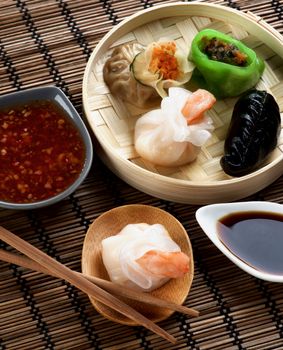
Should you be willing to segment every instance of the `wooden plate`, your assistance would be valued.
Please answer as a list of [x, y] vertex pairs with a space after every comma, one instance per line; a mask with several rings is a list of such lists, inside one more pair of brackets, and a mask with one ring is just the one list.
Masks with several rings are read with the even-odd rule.
[[[180, 247], [182, 252], [186, 253], [190, 258], [190, 272], [182, 278], [172, 279], [161, 287], [149, 293], [164, 300], [169, 300], [180, 305], [184, 302], [189, 292], [192, 283], [194, 272], [194, 266], [193, 255], [191, 245], [186, 231], [179, 221], [167, 212], [155, 207], [143, 205], [126, 205], [110, 210], [99, 217], [93, 222], [88, 231], [84, 241], [82, 255], [82, 272], [85, 274], [109, 280], [109, 277], [102, 260], [101, 251], [101, 241], [105, 238], [119, 233], [124, 226], [131, 223], [142, 223], [154, 224], [158, 223], [164, 225], [171, 237]], [[173, 313], [173, 310], [163, 309], [134, 301], [125, 300], [126, 302], [154, 322], [158, 322], [165, 319]], [[133, 321], [97, 301], [92, 297], [90, 297], [91, 302], [98, 312], [99, 312], [105, 317], [113, 321], [133, 326], [137, 325]]]
[[180, 46], [189, 51], [190, 44], [197, 32], [205, 28], [214, 28], [237, 38], [253, 49], [265, 60], [266, 68], [257, 87], [262, 90], [266, 90], [274, 95], [282, 113], [283, 107], [283, 41], [282, 36], [260, 18], [218, 5], [193, 2], [161, 5], [137, 13], [113, 28], [99, 43], [90, 58], [85, 71], [83, 86], [83, 103], [85, 114], [98, 141], [96, 149], [103, 160], [113, 172], [131, 185], [147, 193], [157, 197], [182, 203], [199, 204], [237, 200], [257, 192], [278, 178], [283, 172], [283, 137], [281, 133], [277, 147], [262, 167], [251, 174], [238, 178], [230, 177], [223, 172], [220, 166], [219, 161], [223, 153], [223, 146], [236, 98], [219, 100], [215, 106], [209, 113], [214, 122], [215, 130], [212, 137], [205, 145], [195, 161], [190, 164], [173, 168], [158, 167], [140, 158], [136, 153], [133, 142], [133, 134], [136, 121], [145, 111], [124, 103], [110, 94], [108, 89], [103, 80], [102, 69], [107, 56], [118, 45], [135, 41], [145, 45], [162, 37], [176, 40]]

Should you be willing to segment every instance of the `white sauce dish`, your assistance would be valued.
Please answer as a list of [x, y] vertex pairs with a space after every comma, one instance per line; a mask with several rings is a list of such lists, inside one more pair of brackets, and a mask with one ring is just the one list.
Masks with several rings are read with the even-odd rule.
[[217, 248], [239, 267], [248, 273], [256, 277], [267, 281], [276, 282], [283, 282], [283, 205], [277, 203], [261, 201], [253, 201], [251, 202], [241, 202], [214, 204], [202, 207], [196, 211], [196, 218], [200, 226]]

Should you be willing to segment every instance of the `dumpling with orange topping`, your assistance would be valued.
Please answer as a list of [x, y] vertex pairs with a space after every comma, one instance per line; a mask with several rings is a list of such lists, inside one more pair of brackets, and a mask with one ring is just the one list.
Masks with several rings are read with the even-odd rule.
[[179, 86], [188, 82], [191, 78], [194, 67], [195, 67], [193, 63], [187, 60], [187, 54], [178, 48], [176, 42], [161, 40], [157, 42], [154, 42], [147, 46], [145, 50], [136, 55], [131, 65], [131, 69], [136, 80], [141, 83], [148, 86], [154, 87], [159, 95], [163, 98], [168, 95], [165, 89], [174, 86]]

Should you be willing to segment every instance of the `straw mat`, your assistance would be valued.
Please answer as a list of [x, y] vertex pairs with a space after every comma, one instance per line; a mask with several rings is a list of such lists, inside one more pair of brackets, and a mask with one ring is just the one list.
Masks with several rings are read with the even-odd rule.
[[[141, 327], [133, 328], [114, 323], [104, 318], [94, 310], [87, 296], [69, 284], [63, 281], [12, 265], [0, 261], [0, 350], [74, 349], [125, 349], [197, 349], [202, 350], [247, 349], [254, 350], [283, 349], [283, 289], [281, 284], [269, 283], [256, 279], [239, 269], [217, 250], [200, 229], [195, 219], [196, 206], [177, 204], [151, 197], [132, 188], [115, 176], [95, 157], [91, 173], [77, 191], [65, 200], [54, 206], [36, 211], [21, 212], [0, 209], [0, 224], [46, 252], [74, 270], [80, 271], [81, 251], [85, 234], [91, 222], [101, 214], [118, 205], [140, 203], [155, 206], [166, 210], [178, 218], [188, 231], [193, 247], [195, 262], [195, 276], [191, 290], [185, 304], [199, 310], [201, 314], [197, 319], [176, 313], [160, 325], [177, 338], [178, 342], [174, 346]], [[100, 39], [117, 23], [138, 10], [170, 1], [136, 0], [113, 1], [83, 0], [0, 0], [0, 94], [43, 85], [56, 85], [66, 93], [78, 111], [82, 113], [81, 97], [83, 72], [89, 56]], [[208, 1], [254, 13], [262, 17], [283, 34], [283, 1], [246, 0]], [[283, 177], [269, 187], [247, 199], [272, 201], [283, 204]], [[11, 249], [1, 242], [0, 248]]]

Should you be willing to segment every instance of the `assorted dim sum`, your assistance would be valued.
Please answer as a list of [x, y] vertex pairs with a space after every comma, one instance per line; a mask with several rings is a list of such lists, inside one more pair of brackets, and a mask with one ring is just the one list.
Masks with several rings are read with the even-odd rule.
[[240, 176], [248, 174], [259, 167], [265, 160], [272, 150], [276, 147], [278, 138], [280, 131], [281, 120], [279, 107], [273, 96], [265, 91], [261, 91], [254, 89], [244, 94], [237, 102], [234, 108], [233, 114], [225, 142], [224, 151], [225, 153], [220, 162], [223, 169], [226, 173], [232, 176]]
[[193, 161], [196, 157], [201, 147], [209, 138], [213, 129], [213, 123], [211, 118], [205, 115], [205, 112], [212, 107], [216, 100], [212, 94], [204, 90], [199, 90], [193, 93], [179, 87], [172, 87], [168, 89], [169, 95], [162, 100], [160, 109], [152, 110], [139, 118], [135, 126], [135, 147], [138, 154], [143, 158], [157, 165], [165, 166], [169, 167], [182, 165]]
[[105, 62], [103, 70], [103, 78], [111, 93], [121, 99], [121, 100], [141, 108], [150, 108], [160, 103], [160, 97], [153, 87], [147, 86], [139, 83], [133, 76], [130, 70], [130, 65], [137, 54], [143, 50], [144, 50], [143, 46], [133, 42], [132, 44], [122, 45], [116, 48], [112, 53], [111, 57]]
[[163, 285], [171, 278], [178, 278], [182, 277], [189, 272], [190, 262], [190, 258], [186, 254], [182, 253], [180, 248], [171, 238], [168, 232], [163, 225], [159, 224], [150, 225], [145, 223], [139, 223], [137, 224], [130, 224], [126, 226], [117, 234], [102, 240], [102, 257], [104, 265], [112, 282], [132, 288], [137, 290], [149, 292]]
[[265, 65], [262, 59], [257, 56], [255, 52], [240, 41], [233, 38], [228, 35], [212, 29], [204, 29], [197, 34], [194, 39], [191, 46], [190, 59], [193, 61], [205, 83], [204, 87], [214, 94], [218, 98], [237, 96], [254, 87], [259, 80], [263, 72]]
[[131, 65], [131, 69], [136, 80], [145, 85], [154, 87], [160, 96], [163, 97], [167, 96], [167, 89], [170, 87], [183, 85], [190, 80], [194, 68], [194, 64], [187, 60], [187, 54], [183, 52], [179, 49], [174, 41], [168, 41], [160, 40], [159, 42], [154, 42], [147, 46], [145, 50], [137, 54]]
[[[202, 146], [207, 142], [214, 128], [212, 120], [205, 112], [212, 108], [217, 98], [221, 98], [242, 95], [236, 104], [225, 144], [224, 154], [220, 162], [224, 172], [232, 176], [241, 176], [249, 173], [260, 166], [272, 150], [276, 147], [280, 124], [280, 114], [278, 106], [272, 95], [263, 91], [251, 90], [258, 82], [265, 68], [264, 62], [255, 52], [240, 41], [213, 29], [203, 29], [193, 39], [189, 56], [178, 48], [175, 41], [161, 40], [151, 43], [147, 47], [134, 43], [123, 45], [115, 49], [105, 64], [103, 71], [104, 79], [111, 92], [125, 101], [151, 110], [139, 117], [135, 125], [134, 142], [136, 152], [145, 160], [158, 166], [173, 167], [187, 164], [195, 160]], [[200, 88], [192, 93], [187, 88], [193, 72], [201, 80], [196, 80]]]

